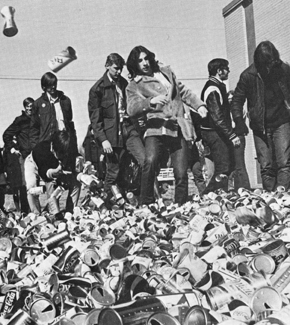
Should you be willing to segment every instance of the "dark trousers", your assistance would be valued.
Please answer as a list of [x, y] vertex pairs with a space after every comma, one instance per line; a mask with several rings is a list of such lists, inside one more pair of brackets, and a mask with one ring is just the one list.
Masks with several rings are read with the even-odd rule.
[[274, 129], [267, 129], [265, 134], [258, 133], [254, 132], [254, 141], [258, 160], [260, 164], [263, 187], [266, 191], [271, 191], [275, 190], [277, 186], [284, 186], [287, 191], [290, 183], [290, 123], [288, 122]]
[[189, 168], [191, 168], [194, 179], [195, 184], [200, 194], [202, 194], [206, 187], [205, 178], [204, 180], [203, 171], [203, 165], [202, 158], [201, 158], [196, 144], [194, 143], [190, 149], [189, 147], [188, 154], [188, 158]]
[[234, 164], [234, 148], [231, 141], [227, 139], [213, 130], [202, 130], [202, 136], [204, 144], [210, 148], [211, 155], [214, 163], [215, 169], [214, 174], [206, 188], [204, 192], [205, 194], [220, 188], [226, 191], [228, 190], [228, 177], [218, 179], [220, 175], [224, 175], [229, 176], [233, 170]]
[[132, 135], [127, 138], [125, 145], [125, 148], [113, 148], [113, 153], [106, 155], [106, 173], [104, 185], [104, 189], [106, 192], [110, 192], [111, 186], [115, 184], [119, 173], [120, 167], [120, 163], [121, 157], [125, 149], [127, 149], [137, 161], [142, 168], [145, 160], [145, 151], [144, 146], [140, 137], [136, 135]]
[[159, 169], [159, 165], [164, 148], [168, 149], [169, 151], [174, 171], [175, 183], [175, 203], [182, 204], [187, 201], [188, 193], [188, 178], [187, 171], [188, 163], [187, 144], [184, 138], [180, 136], [176, 137], [164, 136], [151, 136], [145, 138], [145, 162], [142, 170], [141, 189], [141, 204], [149, 204], [155, 202], [154, 193], [154, 180]]

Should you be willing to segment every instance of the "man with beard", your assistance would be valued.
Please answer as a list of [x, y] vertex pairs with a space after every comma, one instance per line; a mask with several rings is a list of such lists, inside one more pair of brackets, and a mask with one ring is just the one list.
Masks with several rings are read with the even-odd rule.
[[244, 135], [248, 133], [248, 129], [243, 118], [243, 107], [245, 100], [247, 100], [248, 112], [250, 123], [250, 127], [253, 131], [257, 158], [260, 164], [263, 188], [268, 191], [273, 191], [279, 186], [284, 186], [286, 190], [289, 188], [290, 180], [290, 116], [289, 112], [290, 106], [290, 67], [281, 60], [278, 51], [270, 41], [263, 41], [257, 47], [254, 54], [254, 63], [249, 66], [241, 75], [233, 96], [231, 110], [236, 126], [235, 130], [237, 135]]

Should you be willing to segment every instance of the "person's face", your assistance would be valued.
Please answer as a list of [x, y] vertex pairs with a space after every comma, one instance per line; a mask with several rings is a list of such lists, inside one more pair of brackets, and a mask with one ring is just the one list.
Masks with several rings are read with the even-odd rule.
[[51, 95], [53, 97], [55, 97], [57, 94], [57, 81], [56, 83], [50, 86], [45, 89], [47, 93]]
[[31, 116], [32, 114], [32, 108], [33, 104], [32, 103], [28, 104], [25, 108], [25, 112], [27, 116]]
[[114, 63], [114, 64], [111, 65], [106, 67], [109, 74], [112, 79], [116, 81], [117, 80], [118, 80], [122, 72], [122, 67], [121, 67]]
[[223, 81], [228, 79], [230, 71], [229, 67], [225, 67], [223, 68], [218, 70], [218, 74], [221, 80], [223, 80]]
[[152, 75], [152, 68], [151, 68], [149, 60], [146, 53], [142, 52], [141, 52], [139, 56], [138, 65], [139, 72], [144, 75]]

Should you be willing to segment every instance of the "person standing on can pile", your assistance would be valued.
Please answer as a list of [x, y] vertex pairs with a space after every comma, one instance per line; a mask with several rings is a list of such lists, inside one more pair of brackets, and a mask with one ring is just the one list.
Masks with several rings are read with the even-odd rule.
[[201, 94], [201, 99], [206, 102], [209, 113], [206, 118], [202, 119], [201, 126], [202, 137], [205, 145], [209, 147], [214, 164], [214, 174], [206, 188], [204, 194], [211, 192], [220, 188], [226, 191], [228, 190], [228, 177], [234, 169], [234, 146], [240, 146], [240, 140], [232, 128], [232, 123], [230, 113], [230, 106], [228, 100], [227, 90], [224, 81], [228, 79], [229, 73], [229, 63], [226, 59], [220, 58], [215, 58], [208, 63], [209, 78], [204, 87]]
[[[72, 140], [69, 132], [65, 130], [58, 130], [53, 135], [51, 141], [43, 141], [38, 143], [35, 147], [32, 152], [27, 158], [25, 162], [25, 177], [27, 184], [27, 189], [36, 188], [39, 177], [45, 182], [46, 190], [49, 199], [58, 184], [69, 190], [66, 203], [66, 211], [73, 213], [74, 209], [78, 202], [81, 184], [77, 181], [75, 172], [70, 169], [70, 156], [74, 150], [74, 140]], [[38, 195], [30, 194], [28, 198], [31, 210], [34, 214], [40, 214], [40, 204]]]
[[75, 171], [76, 159], [78, 155], [77, 139], [76, 132], [73, 120], [73, 114], [71, 101], [69, 97], [65, 95], [62, 91], [58, 90], [58, 79], [52, 72], [46, 72], [41, 79], [41, 87], [44, 92], [34, 103], [35, 113], [33, 116], [35, 123], [38, 123], [40, 128], [39, 142], [51, 140], [55, 132], [59, 130], [65, 130], [70, 133], [71, 154], [68, 158], [68, 164], [71, 171]]
[[231, 108], [232, 115], [236, 126], [235, 130], [238, 135], [244, 135], [248, 134], [248, 129], [243, 118], [243, 107], [246, 100], [248, 109], [249, 124], [253, 132], [257, 158], [260, 164], [263, 188], [268, 191], [273, 191], [279, 186], [284, 186], [288, 191], [290, 182], [290, 67], [281, 60], [279, 53], [274, 44], [269, 41], [263, 41], [257, 47], [254, 53], [254, 63], [242, 72], [233, 96]]
[[121, 75], [123, 67], [125, 63], [124, 59], [117, 53], [111, 53], [107, 58], [105, 65], [106, 70], [104, 74], [93, 86], [90, 90], [89, 95], [88, 108], [91, 125], [94, 136], [99, 146], [101, 146], [106, 157], [106, 164], [107, 168], [105, 177], [104, 188], [109, 200], [112, 195], [111, 190], [112, 185], [115, 185], [120, 169], [120, 160], [125, 150], [129, 151], [137, 161], [142, 168], [144, 162], [145, 156], [144, 146], [138, 133], [131, 121], [127, 113], [125, 89], [128, 83]]
[[154, 182], [156, 174], [158, 170], [163, 148], [169, 149], [174, 170], [175, 184], [175, 203], [182, 204], [186, 202], [188, 198], [188, 176], [187, 172], [188, 164], [187, 145], [186, 141], [194, 141], [196, 138], [188, 107], [182, 104], [184, 102], [199, 113], [202, 117], [206, 116], [207, 112], [205, 105], [191, 90], [186, 87], [178, 80], [169, 66], [164, 66], [158, 63], [155, 59], [155, 54], [151, 52], [143, 46], [136, 46], [130, 53], [127, 60], [127, 67], [129, 74], [130, 82], [126, 90], [128, 104], [127, 108], [129, 116], [136, 118], [146, 115], [145, 134], [144, 132], [146, 157], [142, 172], [141, 189], [141, 203], [147, 205], [154, 202]]
[[23, 105], [24, 109], [21, 115], [15, 118], [14, 122], [3, 132], [3, 140], [5, 144], [6, 169], [7, 175], [7, 179], [13, 192], [13, 195], [16, 207], [18, 206], [18, 202], [20, 198], [20, 207], [22, 212], [28, 213], [29, 209], [24, 172], [24, 164], [27, 157], [38, 142], [39, 138], [39, 124], [35, 124], [33, 120], [34, 108], [33, 109], [34, 100], [30, 97], [24, 98]]

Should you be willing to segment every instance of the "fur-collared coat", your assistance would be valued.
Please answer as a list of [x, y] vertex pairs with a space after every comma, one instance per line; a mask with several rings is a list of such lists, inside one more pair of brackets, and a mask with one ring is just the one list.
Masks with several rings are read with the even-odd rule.
[[[127, 111], [130, 117], [139, 117], [146, 113], [146, 128], [147, 130], [145, 136], [157, 136], [164, 135], [164, 130], [166, 135], [173, 136], [177, 136], [178, 132], [177, 131], [179, 126], [186, 141], [194, 141], [196, 137], [190, 116], [189, 109], [186, 105], [187, 105], [197, 111], [200, 106], [205, 105], [193, 92], [179, 81], [169, 66], [160, 66], [159, 68], [161, 73], [165, 76], [170, 83], [170, 88], [168, 89], [158, 80], [153, 76], [139, 75], [130, 82], [126, 89], [127, 97]], [[164, 105], [157, 104], [154, 108], [150, 103], [152, 98], [159, 95], [167, 95], [170, 101]]]

